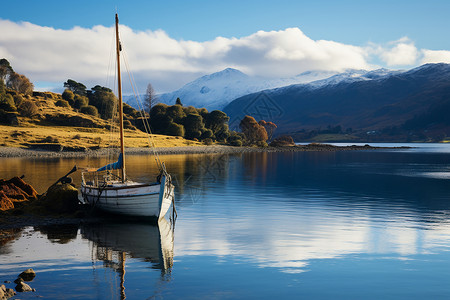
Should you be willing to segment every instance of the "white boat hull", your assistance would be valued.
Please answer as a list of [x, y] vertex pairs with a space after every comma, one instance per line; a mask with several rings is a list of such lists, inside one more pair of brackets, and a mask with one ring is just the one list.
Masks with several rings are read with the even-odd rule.
[[174, 193], [174, 186], [166, 180], [166, 176], [162, 176], [161, 183], [151, 184], [141, 184], [133, 182], [110, 184], [103, 187], [97, 187], [86, 183], [82, 183], [81, 188], [82, 195], [85, 202], [104, 212], [121, 215], [143, 217], [154, 217], [159, 219], [165, 216], [173, 201]]

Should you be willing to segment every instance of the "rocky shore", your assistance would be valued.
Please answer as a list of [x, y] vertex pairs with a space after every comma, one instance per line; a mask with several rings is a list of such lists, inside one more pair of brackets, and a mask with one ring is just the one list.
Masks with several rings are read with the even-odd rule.
[[[308, 151], [349, 151], [364, 150], [387, 149], [404, 149], [410, 147], [376, 147], [368, 145], [360, 146], [355, 145], [347, 146], [336, 146], [328, 144], [311, 143], [307, 145], [286, 146], [278, 147], [238, 147], [221, 145], [199, 146], [171, 147], [159, 147], [154, 149], [158, 154], [209, 154], [218, 153], [222, 154], [231, 153], [262, 152], [285, 152]], [[41, 149], [30, 149], [11, 147], [0, 147], [0, 157], [83, 157], [87, 156], [96, 157], [107, 156], [109, 153], [109, 149], [105, 148], [83, 151], [53, 151]], [[153, 149], [147, 148], [126, 148], [127, 154], [143, 155], [152, 154]]]
[[19, 228], [26, 226], [74, 224], [78, 224], [81, 222], [89, 222], [90, 219], [96, 216], [90, 216], [87, 207], [79, 202], [78, 195], [78, 190], [70, 183], [58, 182], [49, 187], [45, 193], [39, 195], [34, 188], [19, 177], [14, 177], [8, 180], [0, 179], [0, 242], [14, 235], [15, 231], [8, 229]]

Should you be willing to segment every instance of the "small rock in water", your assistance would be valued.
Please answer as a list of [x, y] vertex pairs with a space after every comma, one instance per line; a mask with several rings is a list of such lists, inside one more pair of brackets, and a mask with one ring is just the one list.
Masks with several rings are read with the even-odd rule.
[[14, 279], [14, 283], [19, 284], [20, 282], [24, 282], [24, 280], [20, 277], [18, 277], [15, 281]]
[[25, 281], [32, 281], [36, 275], [36, 274], [32, 268], [30, 268], [22, 272], [19, 276], [21, 278]]
[[47, 191], [45, 196], [40, 199], [48, 209], [54, 212], [59, 213], [68, 213], [76, 211], [78, 207], [78, 190], [70, 184], [57, 184], [50, 187]]
[[29, 292], [33, 291], [33, 290], [29, 285], [24, 282], [20, 282], [15, 288], [17, 292]]
[[12, 297], [17, 294], [16, 293], [13, 289], [10, 288], [6, 288], [5, 285], [1, 285], [0, 288], [0, 299], [7, 299]]
[[5, 280], [4, 283], [8, 283], [7, 284], [12, 282], [8, 280]]

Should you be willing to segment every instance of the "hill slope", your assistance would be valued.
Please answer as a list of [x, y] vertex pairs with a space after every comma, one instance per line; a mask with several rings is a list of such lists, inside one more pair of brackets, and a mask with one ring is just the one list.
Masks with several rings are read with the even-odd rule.
[[[100, 148], [116, 145], [117, 141], [111, 139], [111, 134], [109, 122], [100, 118], [78, 112], [70, 107], [60, 107], [54, 104], [58, 101], [62, 99], [61, 94], [46, 92], [34, 92], [32, 96], [25, 96], [26, 99], [32, 101], [37, 107], [37, 111], [35, 115], [31, 117], [26, 117], [17, 115], [15, 125], [8, 124], [3, 120], [0, 119], [0, 146], [5, 147], [14, 147], [55, 150], [62, 149], [70, 151], [84, 151], [90, 148]], [[153, 134], [153, 141], [157, 147], [165, 147], [190, 146], [201, 145], [201, 143], [193, 141], [188, 141], [181, 137]], [[125, 130], [125, 135], [127, 147], [148, 147], [148, 135], [132, 126], [128, 126]]]

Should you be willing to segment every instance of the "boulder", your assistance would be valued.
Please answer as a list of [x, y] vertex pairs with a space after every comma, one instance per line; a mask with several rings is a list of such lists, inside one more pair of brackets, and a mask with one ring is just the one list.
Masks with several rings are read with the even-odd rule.
[[19, 283], [24, 282], [23, 278], [19, 277], [18, 278], [14, 280], [15, 285], [16, 284], [21, 284]]
[[70, 184], [66, 183], [64, 184], [58, 184], [54, 185], [49, 188], [44, 196], [40, 199], [46, 208], [51, 211], [57, 213], [68, 213], [73, 212], [77, 210], [79, 201], [78, 198], [78, 190]]
[[18, 292], [30, 292], [34, 290], [29, 286], [29, 285], [24, 282], [20, 282], [20, 283], [16, 285], [15, 290]]
[[21, 278], [25, 281], [29, 281], [33, 280], [36, 275], [35, 271], [31, 268], [28, 269], [22, 272], [19, 276]]
[[13, 289], [9, 288], [6, 288], [5, 285], [1, 285], [0, 288], [0, 300], [7, 299], [12, 297], [17, 294], [16, 293]]
[[37, 191], [30, 185], [28, 184], [19, 177], [14, 177], [10, 179], [9, 178], [8, 182], [13, 184], [17, 187], [19, 188], [27, 194], [29, 198], [37, 199], [37, 195], [38, 195]]
[[1, 189], [0, 192], [0, 211], [4, 211], [15, 208], [13, 203]]
[[10, 199], [13, 201], [23, 201], [28, 200], [28, 194], [24, 191], [12, 183], [8, 181], [1, 179], [0, 180], [0, 191], [3, 191], [8, 197]]

